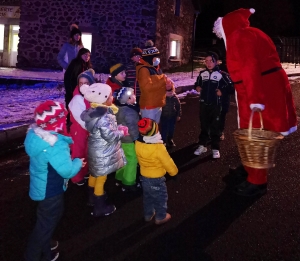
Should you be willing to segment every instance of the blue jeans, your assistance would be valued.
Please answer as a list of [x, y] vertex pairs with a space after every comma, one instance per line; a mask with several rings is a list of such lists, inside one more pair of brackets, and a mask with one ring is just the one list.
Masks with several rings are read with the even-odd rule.
[[177, 116], [171, 117], [163, 117], [162, 115], [161, 119], [160, 128], [161, 126], [160, 131], [161, 135], [164, 142], [165, 143], [166, 143], [170, 140], [173, 139], [175, 129], [176, 119], [177, 121]]
[[161, 122], [160, 121], [161, 114], [162, 112], [162, 108], [160, 107], [152, 109], [140, 109], [141, 114], [142, 118], [149, 118], [153, 120], [157, 123]]
[[37, 212], [37, 220], [34, 228], [29, 238], [29, 239], [25, 255], [25, 261], [39, 261], [41, 260], [46, 261], [51, 260], [51, 248], [50, 244], [52, 237], [54, 231], [62, 215], [64, 208], [64, 193], [59, 194], [59, 195], [49, 198], [43, 200], [38, 203]]
[[167, 189], [165, 181], [166, 181], [165, 177], [157, 178], [145, 178], [147, 177], [140, 176], [140, 180], [142, 185], [143, 191], [143, 197], [144, 215], [145, 219], [151, 218], [155, 212], [155, 219], [157, 220], [161, 220], [165, 218], [167, 213], [167, 202], [168, 198]]

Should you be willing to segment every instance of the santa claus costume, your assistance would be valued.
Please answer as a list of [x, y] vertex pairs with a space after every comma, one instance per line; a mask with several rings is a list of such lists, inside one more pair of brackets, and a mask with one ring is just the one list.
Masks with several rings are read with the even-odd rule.
[[[231, 78], [235, 84], [236, 94], [236, 99], [238, 110], [238, 120], [239, 128], [248, 128], [250, 115], [252, 110], [261, 110], [265, 129], [268, 130], [279, 132], [283, 135], [287, 135], [297, 130], [297, 120], [294, 103], [288, 78], [285, 72], [281, 66], [280, 60], [275, 46], [270, 37], [260, 30], [251, 26], [247, 18], [256, 11], [252, 9], [238, 9], [216, 20], [213, 30], [216, 35], [224, 40], [226, 51], [227, 66]], [[265, 193], [267, 188], [267, 169], [257, 169], [244, 166], [248, 175], [246, 181], [236, 187], [235, 192], [240, 195], [247, 196], [252, 196]], [[259, 114], [255, 112], [253, 120], [253, 128], [260, 128]]]

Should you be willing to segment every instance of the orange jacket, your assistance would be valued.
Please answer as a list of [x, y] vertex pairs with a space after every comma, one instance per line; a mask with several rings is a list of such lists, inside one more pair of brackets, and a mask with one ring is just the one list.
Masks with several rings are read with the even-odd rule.
[[141, 60], [139, 64], [137, 65], [136, 70], [137, 79], [140, 87], [141, 94], [139, 104], [141, 109], [148, 108], [153, 108], [162, 107], [165, 105], [166, 95], [166, 80], [164, 75], [151, 74], [148, 68], [156, 71], [155, 67], [152, 66], [145, 61]]

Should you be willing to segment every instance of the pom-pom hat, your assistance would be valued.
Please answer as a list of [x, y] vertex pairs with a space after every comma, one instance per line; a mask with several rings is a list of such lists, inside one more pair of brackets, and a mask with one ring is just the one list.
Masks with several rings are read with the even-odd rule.
[[95, 83], [95, 77], [94, 79], [95, 71], [93, 69], [89, 69], [85, 71], [78, 75], [77, 79], [77, 83], [78, 83], [80, 78], [86, 78], [89, 82], [91, 84]]
[[142, 118], [138, 123], [138, 127], [139, 131], [142, 136], [153, 136], [158, 133], [159, 128], [157, 123], [153, 120], [148, 118]]
[[126, 68], [123, 64], [119, 63], [117, 64], [116, 64], [110, 67], [110, 73], [112, 77], [114, 77], [120, 73], [121, 72], [125, 70], [126, 70]]
[[122, 104], [126, 104], [131, 95], [134, 94], [134, 89], [129, 87], [124, 87], [120, 88], [121, 89], [115, 91], [114, 94], [115, 99], [119, 101], [121, 105]]
[[82, 33], [79, 29], [78, 26], [79, 25], [74, 24], [73, 23], [70, 27], [70, 37], [72, 38], [74, 35], [79, 34], [81, 37]]
[[37, 125], [43, 129], [45, 130], [59, 132], [65, 132], [66, 124], [66, 116], [68, 113], [63, 104], [59, 102], [49, 100], [42, 103], [35, 109], [34, 113], [34, 117]]

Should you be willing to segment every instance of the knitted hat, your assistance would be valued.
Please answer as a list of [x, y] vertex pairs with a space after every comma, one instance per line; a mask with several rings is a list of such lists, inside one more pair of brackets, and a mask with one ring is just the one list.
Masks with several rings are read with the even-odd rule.
[[122, 104], [126, 104], [129, 98], [133, 93], [134, 95], [134, 89], [129, 87], [122, 87], [122, 88], [115, 91], [114, 94], [115, 99], [119, 101], [121, 105]]
[[74, 24], [73, 23], [70, 27], [70, 38], [72, 38], [75, 34], [79, 34], [81, 37], [82, 33], [79, 29], [78, 26], [79, 25]]
[[130, 58], [132, 58], [132, 57], [137, 55], [142, 56], [143, 51], [140, 49], [140, 48], [137, 47], [133, 48], [130, 52]]
[[89, 69], [85, 71], [78, 75], [77, 80], [77, 84], [79, 81], [79, 79], [83, 77], [87, 79], [91, 85], [92, 84], [95, 83], [95, 77], [94, 79], [95, 71], [93, 69]]
[[142, 118], [138, 123], [138, 125], [139, 131], [142, 136], [153, 136], [158, 133], [159, 128], [157, 123], [153, 120], [148, 118]]
[[114, 77], [120, 73], [121, 72], [125, 70], [126, 70], [126, 68], [123, 64], [119, 63], [117, 64], [116, 64], [110, 67], [110, 73], [112, 77]]
[[143, 49], [142, 56], [143, 57], [151, 56], [155, 57], [153, 56], [158, 56], [160, 54], [159, 50], [155, 47], [153, 41], [149, 40], [147, 40], [145, 44], [146, 49]]
[[45, 130], [53, 131], [58, 132], [64, 132], [66, 127], [66, 116], [68, 113], [63, 104], [59, 102], [48, 100], [41, 104], [35, 109], [34, 113], [34, 117], [37, 125]]

